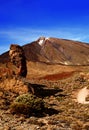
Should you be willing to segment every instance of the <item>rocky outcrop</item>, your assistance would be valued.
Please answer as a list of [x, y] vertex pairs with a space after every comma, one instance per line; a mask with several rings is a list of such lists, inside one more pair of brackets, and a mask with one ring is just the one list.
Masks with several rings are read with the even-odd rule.
[[18, 72], [17, 75], [21, 76], [26, 77], [27, 73], [26, 59], [25, 56], [24, 52], [22, 47], [16, 44], [11, 44], [9, 54], [11, 62], [18, 68]]

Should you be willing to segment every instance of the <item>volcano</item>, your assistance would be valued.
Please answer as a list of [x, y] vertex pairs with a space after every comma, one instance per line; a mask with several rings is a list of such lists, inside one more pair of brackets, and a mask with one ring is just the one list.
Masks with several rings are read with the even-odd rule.
[[[89, 44], [82, 42], [70, 40], [65, 39], [53, 38], [52, 37], [48, 38], [44, 37], [40, 37], [40, 38], [35, 41], [34, 41], [31, 43], [29, 43], [23, 46], [24, 51], [26, 56], [27, 61], [40, 62], [42, 62], [48, 64], [53, 64], [70, 65], [89, 65]], [[7, 62], [9, 61], [9, 57], [8, 52], [6, 52], [1, 55], [0, 56], [0, 62]]]

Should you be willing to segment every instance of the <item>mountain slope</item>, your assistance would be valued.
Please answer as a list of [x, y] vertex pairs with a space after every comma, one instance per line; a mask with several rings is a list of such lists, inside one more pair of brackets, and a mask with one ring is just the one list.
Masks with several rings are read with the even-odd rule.
[[[73, 65], [89, 65], [89, 45], [85, 43], [84, 43], [70, 40], [54, 38], [50, 38], [40, 37], [39, 39], [31, 43], [24, 45], [23, 48], [25, 52], [26, 57], [28, 61], [43, 62], [52, 64], [56, 64]], [[0, 62], [4, 62], [9, 60], [8, 56], [8, 52], [0, 56]]]

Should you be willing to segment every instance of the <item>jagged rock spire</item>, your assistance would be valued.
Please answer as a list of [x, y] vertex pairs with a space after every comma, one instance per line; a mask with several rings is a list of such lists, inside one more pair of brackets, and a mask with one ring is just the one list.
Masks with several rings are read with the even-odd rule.
[[11, 44], [9, 54], [11, 61], [18, 69], [18, 75], [21, 76], [26, 77], [27, 73], [27, 72], [26, 60], [24, 52], [22, 47], [16, 44]]

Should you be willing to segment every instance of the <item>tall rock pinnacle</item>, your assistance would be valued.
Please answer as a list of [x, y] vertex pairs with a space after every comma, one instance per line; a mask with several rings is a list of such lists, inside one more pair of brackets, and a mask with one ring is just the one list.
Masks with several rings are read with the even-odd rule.
[[11, 62], [18, 68], [18, 74], [17, 75], [21, 76], [26, 77], [27, 73], [26, 59], [25, 56], [24, 52], [22, 47], [16, 44], [11, 44], [9, 54]]

